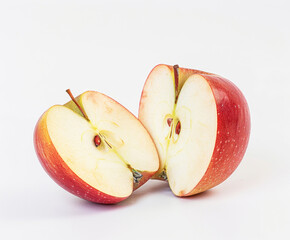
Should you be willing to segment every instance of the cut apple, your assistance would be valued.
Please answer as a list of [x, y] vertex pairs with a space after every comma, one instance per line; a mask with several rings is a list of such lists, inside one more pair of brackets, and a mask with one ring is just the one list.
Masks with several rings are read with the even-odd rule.
[[138, 188], [143, 184], [158, 170], [159, 164], [158, 155], [154, 144], [149, 134], [140, 122], [131, 113], [118, 103], [110, 98], [98, 92], [88, 91], [79, 96], [63, 106], [57, 105], [50, 108], [40, 119], [35, 130], [35, 145], [36, 151], [43, 166], [50, 176], [60, 185], [72, 193], [78, 196], [91, 201], [101, 203], [115, 203], [121, 201], [130, 196], [133, 190]]
[[246, 150], [250, 131], [250, 119], [248, 107], [245, 98], [236, 86], [228, 80], [216, 75], [200, 71], [180, 68], [176, 65], [172, 67], [165, 65], [158, 65], [152, 70], [145, 84], [140, 101], [139, 118], [151, 135], [156, 145], [161, 162], [159, 169], [154, 176], [155, 178], [168, 181], [173, 193], [178, 196], [188, 196], [202, 192], [217, 185], [229, 177], [239, 164]]

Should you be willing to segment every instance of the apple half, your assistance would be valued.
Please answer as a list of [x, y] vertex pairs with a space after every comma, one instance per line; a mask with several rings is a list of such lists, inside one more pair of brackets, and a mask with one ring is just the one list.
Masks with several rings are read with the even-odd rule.
[[161, 163], [159, 169], [153, 177], [157, 179], [168, 180], [171, 189], [176, 196], [190, 196], [207, 190], [219, 184], [229, 177], [237, 167], [242, 159], [247, 147], [250, 131], [250, 117], [247, 103], [241, 91], [231, 82], [217, 75], [201, 71], [188, 69], [165, 65], [157, 65], [150, 73], [143, 89], [139, 109], [139, 118], [151, 135], [156, 145]]
[[97, 92], [92, 91], [88, 91], [75, 98], [68, 89], [67, 91], [73, 100], [64, 105], [56, 105], [47, 110], [41, 117], [36, 126], [34, 136], [34, 143], [37, 155], [42, 165], [49, 175], [62, 187], [68, 191], [84, 199], [94, 202], [108, 204], [120, 202], [130, 196], [132, 192], [146, 182], [159, 169], [159, 160], [156, 148], [149, 134], [138, 119], [120, 104], [107, 96]]

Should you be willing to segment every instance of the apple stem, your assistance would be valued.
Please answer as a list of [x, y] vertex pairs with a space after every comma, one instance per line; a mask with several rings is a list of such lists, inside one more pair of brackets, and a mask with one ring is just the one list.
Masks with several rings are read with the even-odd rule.
[[83, 110], [74, 97], [71, 92], [70, 89], [67, 89], [66, 91], [72, 100], [76, 105], [79, 109], [84, 117], [87, 121], [90, 121], [87, 115]]
[[178, 89], [179, 79], [179, 75], [178, 73], [179, 67], [178, 65], [174, 65], [173, 68], [174, 72], [175, 88], [175, 94], [176, 98], [175, 99], [175, 103], [177, 102], [178, 96]]

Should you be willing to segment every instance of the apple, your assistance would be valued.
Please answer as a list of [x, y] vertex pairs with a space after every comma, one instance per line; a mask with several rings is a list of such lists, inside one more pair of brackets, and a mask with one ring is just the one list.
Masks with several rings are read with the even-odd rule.
[[130, 196], [132, 192], [146, 182], [151, 176], [155, 174], [159, 167], [159, 157], [155, 146], [149, 134], [138, 119], [120, 104], [107, 96], [98, 92], [88, 91], [75, 98], [74, 98], [69, 89], [67, 91], [72, 100], [64, 105], [56, 105], [47, 110], [40, 118], [35, 128], [34, 137], [34, 146], [39, 159], [43, 167], [53, 180], [66, 190], [79, 197], [94, 202], [106, 204], [110, 204], [120, 202]]
[[247, 103], [241, 91], [231, 82], [220, 76], [202, 71], [180, 68], [176, 66], [161, 65], [156, 66], [149, 75], [143, 89], [139, 109], [139, 118], [151, 135], [156, 145], [161, 163], [159, 169], [153, 177], [156, 179], [167, 180], [172, 191], [177, 197], [190, 196], [207, 190], [219, 184], [229, 177], [241, 162], [247, 147], [250, 131], [250, 116]]

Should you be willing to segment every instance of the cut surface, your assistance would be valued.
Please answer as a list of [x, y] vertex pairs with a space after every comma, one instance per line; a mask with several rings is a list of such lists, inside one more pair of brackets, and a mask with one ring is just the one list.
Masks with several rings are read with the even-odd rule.
[[[146, 92], [146, 97], [142, 98], [140, 106], [139, 117], [152, 136], [157, 146], [162, 163], [162, 167], [165, 169], [170, 186], [174, 194], [180, 196], [184, 196], [192, 190], [198, 183], [208, 168], [214, 148], [216, 138], [217, 124], [217, 113], [215, 100], [211, 88], [205, 79], [199, 75], [193, 75], [187, 79], [182, 87], [176, 104], [174, 104], [174, 79], [170, 73], [170, 69], [165, 67], [158, 67], [150, 76], [144, 88]], [[163, 124], [164, 120], [168, 118], [168, 116], [172, 116], [176, 120], [172, 128], [176, 127], [177, 122], [180, 121], [181, 125], [180, 133], [176, 135], [174, 130], [170, 138], [168, 134], [171, 130], [169, 126]], [[160, 168], [159, 173], [163, 171]]]
[[[140, 172], [145, 171], [153, 172], [157, 170], [159, 165], [158, 158], [154, 145], [149, 135], [140, 122], [135, 117], [119, 104], [105, 95], [95, 92], [87, 92], [81, 95], [83, 107], [91, 121], [89, 122], [79, 114], [64, 106], [54, 106], [48, 111], [47, 120], [47, 129], [52, 142], [60, 156], [72, 171], [80, 178], [88, 184], [98, 190], [109, 195], [120, 197], [127, 197], [132, 193], [133, 187], [133, 175], [129, 165]], [[101, 135], [101, 143], [97, 148], [94, 142], [95, 135]]]
[[62, 106], [56, 106], [49, 111], [47, 122], [48, 132], [53, 143], [58, 153], [72, 171], [84, 181], [93, 187], [103, 192], [114, 196], [125, 197], [131, 194], [132, 190], [132, 176], [131, 172], [122, 161], [120, 161], [116, 155], [110, 152], [106, 153], [105, 155], [98, 149], [97, 149], [92, 140], [94, 138], [95, 134], [90, 125], [86, 120], [69, 109]]
[[175, 91], [173, 75], [169, 68], [165, 66], [161, 66], [151, 73], [150, 78], [147, 82], [143, 90], [142, 99], [140, 106], [139, 118], [151, 135], [154, 141], [159, 154], [160, 162], [160, 166], [158, 171], [155, 175], [155, 178], [159, 176], [164, 168], [165, 161], [167, 157], [167, 150], [169, 142], [167, 138], [170, 130], [167, 119], [171, 117], [170, 115], [173, 111], [175, 102]]
[[185, 83], [179, 95], [179, 96], [176, 108], [176, 115], [182, 124], [181, 132], [176, 142], [171, 144], [168, 155], [167, 164], [167, 173], [170, 186], [173, 192], [177, 195], [182, 196], [187, 194], [196, 186], [203, 176], [208, 168], [215, 145], [217, 126], [217, 114], [215, 100], [210, 87], [205, 79], [198, 75], [192, 75]]
[[84, 108], [90, 120], [93, 127], [104, 135], [113, 148], [115, 154], [124, 159], [124, 161], [128, 162], [132, 168], [142, 171], [155, 172], [159, 166], [159, 161], [155, 146], [149, 134], [140, 121], [135, 116], [114, 100], [100, 93], [89, 91], [81, 95], [81, 100]]

